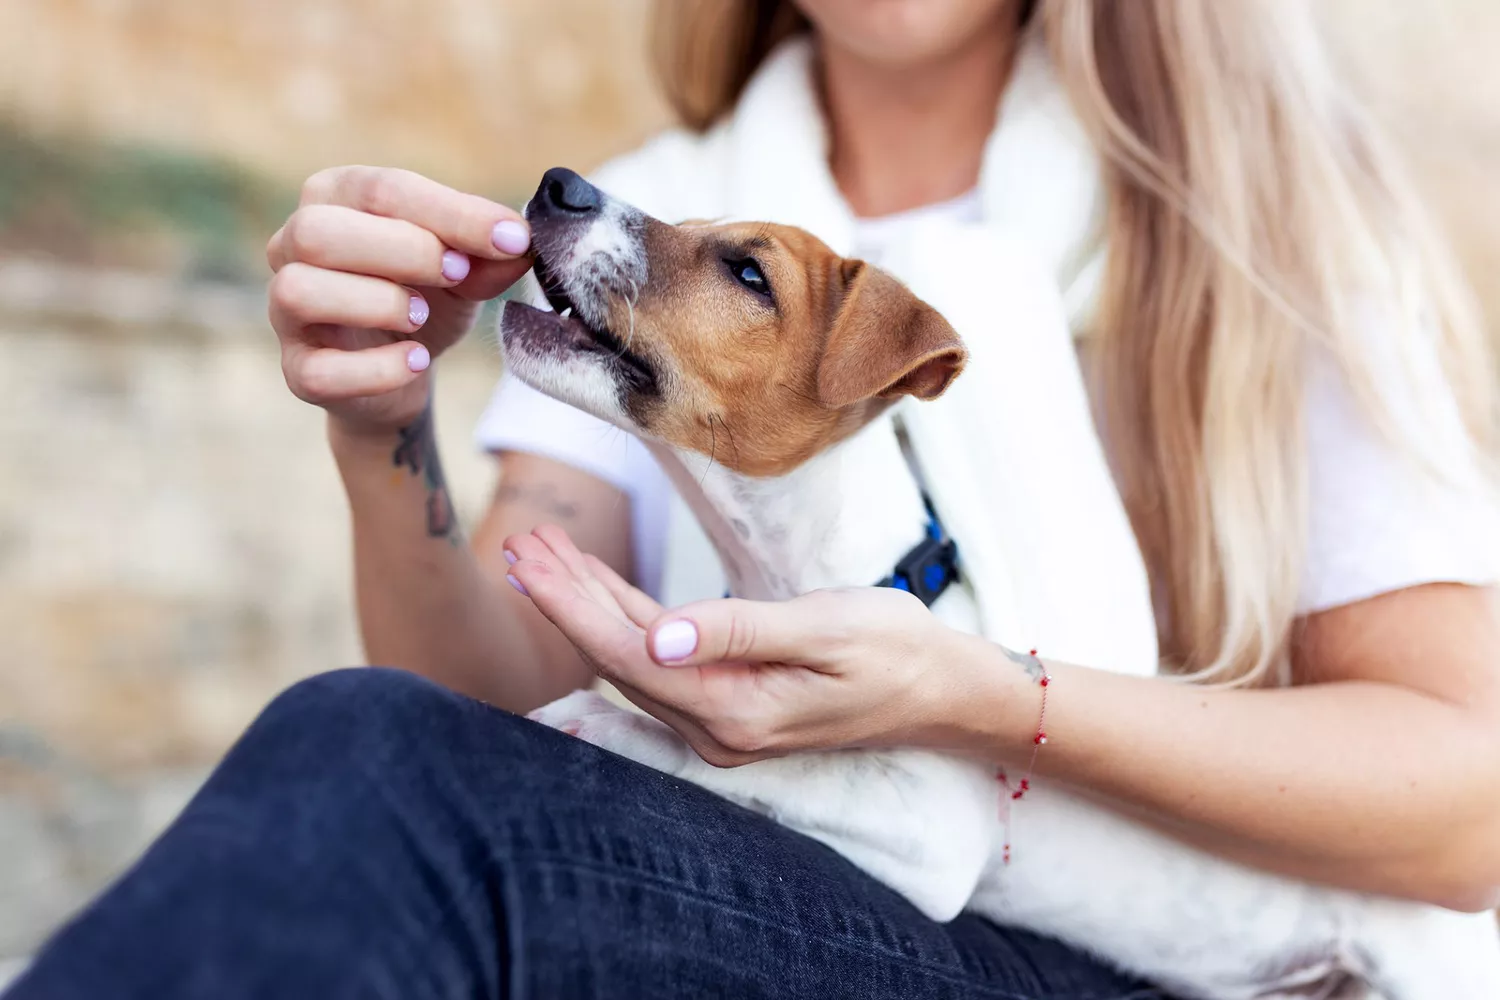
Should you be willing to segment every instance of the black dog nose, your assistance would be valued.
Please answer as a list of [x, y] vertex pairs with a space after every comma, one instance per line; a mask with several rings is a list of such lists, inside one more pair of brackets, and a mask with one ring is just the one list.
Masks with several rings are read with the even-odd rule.
[[547, 171], [543, 176], [540, 193], [549, 206], [569, 213], [582, 214], [597, 212], [602, 206], [602, 193], [577, 173], [567, 168], [555, 167]]

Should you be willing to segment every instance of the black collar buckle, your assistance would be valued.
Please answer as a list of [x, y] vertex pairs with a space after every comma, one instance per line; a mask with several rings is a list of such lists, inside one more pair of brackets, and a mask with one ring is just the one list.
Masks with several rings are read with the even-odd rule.
[[929, 501], [928, 505], [929, 519], [926, 537], [909, 551], [896, 565], [893, 573], [876, 584], [910, 592], [929, 607], [959, 578], [956, 543], [946, 536]]

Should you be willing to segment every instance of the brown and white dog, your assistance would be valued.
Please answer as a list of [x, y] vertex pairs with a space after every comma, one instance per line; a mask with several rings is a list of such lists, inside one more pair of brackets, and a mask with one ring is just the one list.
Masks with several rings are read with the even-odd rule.
[[[642, 437], [714, 540], [738, 596], [775, 600], [822, 587], [867, 585], [883, 578], [926, 531], [927, 514], [890, 417], [893, 402], [937, 397], [964, 368], [966, 351], [950, 324], [893, 278], [861, 262], [842, 259], [801, 229], [752, 223], [667, 225], [607, 196], [570, 171], [554, 169], [528, 205], [538, 279], [554, 311], [507, 302], [500, 329], [509, 369], [528, 384]], [[534, 717], [630, 758], [692, 781], [828, 844], [938, 921], [966, 910], [1059, 937], [1188, 997], [1242, 1000], [1283, 996], [1382, 996], [1392, 1000], [1492, 1000], [1500, 995], [1500, 944], [1490, 919], [1313, 886], [1239, 866], [1193, 849], [1059, 788], [1040, 783], [1027, 798], [1025, 840], [1011, 864], [1003, 864], [999, 790], [988, 766], [922, 750], [848, 751], [797, 755], [726, 770], [708, 766], [667, 726], [584, 691], [541, 709]], [[977, 631], [973, 604], [964, 588], [952, 586], [932, 609], [954, 627]]]

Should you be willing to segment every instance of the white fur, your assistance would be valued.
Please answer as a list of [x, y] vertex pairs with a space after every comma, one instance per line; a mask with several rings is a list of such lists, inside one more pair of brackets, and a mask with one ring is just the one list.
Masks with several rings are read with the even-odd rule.
[[887, 553], [907, 551], [922, 536], [927, 519], [921, 495], [910, 476], [899, 477], [874, 492], [863, 491], [864, 469], [904, 462], [890, 416], [779, 478], [759, 479], [738, 475], [708, 457], [647, 441], [682, 498], [691, 506], [713, 538], [735, 595], [753, 599], [784, 599], [816, 589], [847, 585], [851, 579], [871, 583], [887, 575], [894, 565]]
[[515, 375], [539, 390], [555, 397], [618, 426], [626, 426], [628, 419], [620, 403], [618, 387], [597, 355], [577, 354], [564, 356], [550, 355], [536, 355], [513, 347], [506, 352], [507, 366]]
[[[1386, 1000], [1495, 1000], [1500, 997], [1500, 940], [1493, 918], [1317, 887], [1246, 868], [1194, 849], [1063, 789], [1040, 781], [1014, 811], [1013, 861], [1002, 864], [999, 790], [987, 767], [933, 753], [902, 751], [807, 754], [722, 771], [706, 764], [664, 725], [581, 692], [538, 711], [536, 717], [616, 752], [696, 783], [822, 841], [941, 921], [967, 908], [995, 920], [1051, 934], [1186, 996], [1235, 1000], [1317, 995], [1342, 972], [1357, 975]], [[919, 233], [894, 270], [955, 324], [975, 358], [944, 401], [905, 408], [901, 413], [976, 591], [960, 587], [934, 609], [954, 626], [1100, 668], [1150, 674], [1156, 659], [1144, 574], [1091, 427], [1067, 329], [1091, 304], [1086, 227], [1096, 183], [1060, 91], [1033, 48], [1023, 59], [985, 160], [985, 216], [1010, 232]], [[657, 443], [653, 448], [746, 597], [782, 597], [817, 587], [871, 584], [920, 537], [923, 511], [888, 421], [881, 421], [784, 477], [755, 481]], [[826, 141], [807, 76], [807, 51], [794, 44], [780, 51], [752, 84], [733, 119], [701, 141], [674, 134], [606, 171], [600, 183], [657, 216], [758, 218], [801, 225], [847, 253], [854, 223], [826, 172]], [[566, 388], [567, 374], [515, 367], [521, 378], [627, 428], [630, 423], [594, 389]], [[984, 428], [991, 461], [976, 464], [974, 441], [959, 449], [953, 436]], [[612, 245], [601, 232], [594, 250]]]
[[[622, 299], [632, 305], [648, 273], [641, 233], [644, 219], [640, 211], [617, 199], [605, 197], [598, 216], [567, 243], [566, 252], [553, 260], [552, 278], [571, 301], [579, 318], [598, 327], [610, 326], [610, 299]], [[629, 427], [619, 388], [600, 354], [572, 353], [524, 339], [506, 337], [503, 315], [500, 333], [508, 369], [533, 387], [617, 426]], [[528, 295], [538, 308], [548, 307], [542, 290], [534, 279], [529, 279]], [[623, 341], [632, 331], [616, 331]]]
[[647, 264], [640, 236], [640, 227], [643, 221], [639, 211], [616, 199], [606, 199], [599, 215], [572, 244], [567, 258], [560, 262], [559, 275], [563, 280], [566, 292], [583, 319], [596, 325], [606, 325], [609, 318], [601, 289], [628, 297], [645, 282], [647, 274]]

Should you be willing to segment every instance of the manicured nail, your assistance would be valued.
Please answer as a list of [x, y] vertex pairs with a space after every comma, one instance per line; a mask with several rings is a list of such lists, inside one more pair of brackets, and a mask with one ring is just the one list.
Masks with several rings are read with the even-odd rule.
[[468, 256], [460, 252], [452, 250], [448, 250], [443, 253], [442, 258], [441, 270], [444, 277], [450, 281], [459, 282], [468, 276], [472, 264]]
[[430, 366], [431, 358], [429, 349], [421, 345], [417, 345], [410, 350], [407, 357], [407, 362], [409, 370], [415, 373], [423, 372]]
[[698, 631], [692, 622], [680, 619], [666, 623], [656, 630], [653, 641], [654, 651], [657, 659], [663, 662], [671, 662], [683, 660], [695, 652], [698, 642]]
[[503, 554], [508, 564], [513, 565], [518, 561], [518, 557], [514, 553], [509, 550], [504, 550]]
[[430, 313], [428, 304], [421, 296], [410, 296], [409, 307], [409, 321], [413, 326], [420, 327], [428, 320]]
[[521, 595], [529, 598], [529, 593], [523, 584], [513, 575], [507, 574], [506, 579]]
[[528, 229], [523, 223], [511, 220], [505, 220], [496, 224], [492, 232], [492, 241], [495, 247], [505, 253], [516, 255], [525, 254], [530, 244], [530, 237]]

